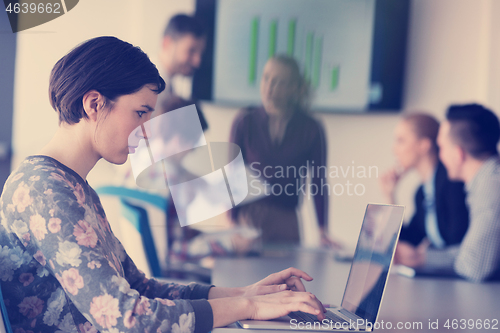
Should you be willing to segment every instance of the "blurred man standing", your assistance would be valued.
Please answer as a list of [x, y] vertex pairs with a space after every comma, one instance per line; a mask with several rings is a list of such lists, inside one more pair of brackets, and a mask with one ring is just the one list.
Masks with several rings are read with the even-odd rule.
[[161, 73], [167, 84], [165, 91], [166, 94], [173, 94], [180, 95], [174, 88], [172, 80], [177, 76], [184, 76], [191, 77], [201, 64], [202, 57], [206, 44], [206, 37], [205, 32], [200, 22], [194, 17], [183, 14], [179, 14], [172, 17], [165, 28], [160, 55]]

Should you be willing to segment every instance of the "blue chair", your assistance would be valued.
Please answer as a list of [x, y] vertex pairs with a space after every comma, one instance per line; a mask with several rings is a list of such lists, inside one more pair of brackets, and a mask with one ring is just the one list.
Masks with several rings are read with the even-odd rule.
[[156, 251], [155, 244], [149, 222], [148, 214], [145, 208], [140, 206], [139, 203], [149, 204], [165, 212], [168, 204], [166, 198], [158, 195], [134, 189], [116, 186], [104, 186], [96, 189], [96, 192], [101, 196], [107, 195], [119, 197], [121, 205], [121, 214], [129, 221], [130, 221], [140, 234], [147, 260], [152, 276], [157, 277], [162, 277], [162, 272]]
[[[0, 304], [1, 318], [3, 321], [3, 328], [1, 324], [0, 326], [0, 330], [1, 332], [12, 333], [12, 330], [9, 319], [7, 315], [7, 312], [6, 307], [4, 303], [3, 294], [2, 296], [1, 286], [0, 288]], [[4, 331], [1, 330], [4, 329]]]
[[[168, 205], [168, 200], [162, 196], [135, 189], [117, 186], [103, 186], [96, 189], [97, 194], [101, 196], [114, 196], [120, 199], [122, 216], [132, 223], [135, 228], [140, 234], [149, 268], [153, 277], [165, 277], [196, 280], [201, 282], [210, 283], [211, 279], [211, 270], [189, 262], [185, 263], [173, 264], [167, 262], [167, 269], [162, 271], [156, 250], [154, 240], [149, 221], [148, 212], [141, 204], [148, 204], [166, 212]], [[165, 240], [167, 235], [165, 233]]]

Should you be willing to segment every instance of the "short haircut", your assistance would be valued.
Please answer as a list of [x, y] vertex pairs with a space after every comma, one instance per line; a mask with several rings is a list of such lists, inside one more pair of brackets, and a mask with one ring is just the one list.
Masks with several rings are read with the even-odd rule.
[[437, 138], [439, 129], [439, 123], [436, 118], [428, 114], [419, 112], [417, 113], [411, 113], [405, 116], [404, 116], [403, 120], [408, 122], [412, 127], [416, 136], [420, 139], [426, 138], [430, 140], [432, 146], [431, 147], [433, 153], [437, 154], [438, 152]]
[[119, 39], [115, 37], [104, 36], [88, 40], [76, 47], [58, 61], [53, 68], [50, 76], [49, 87], [49, 97], [51, 105], [59, 115], [59, 123], [64, 122], [70, 124], [78, 123], [82, 118], [88, 118], [83, 108], [83, 96], [91, 90], [95, 90], [104, 96], [106, 103], [115, 101], [119, 96], [133, 94], [149, 83], [155, 87], [154, 92], [159, 93], [165, 89], [165, 83], [155, 66], [141, 49]]
[[200, 21], [195, 17], [184, 14], [177, 14], [170, 19], [164, 31], [164, 36], [169, 36], [173, 38], [173, 39], [177, 39], [187, 34], [190, 34], [197, 38], [201, 38], [205, 36], [205, 31]]
[[498, 155], [497, 145], [500, 139], [500, 125], [497, 116], [490, 110], [479, 104], [467, 104], [465, 105], [451, 105], [448, 109], [446, 117], [450, 125], [450, 134], [453, 141], [475, 159], [483, 160], [494, 155]]

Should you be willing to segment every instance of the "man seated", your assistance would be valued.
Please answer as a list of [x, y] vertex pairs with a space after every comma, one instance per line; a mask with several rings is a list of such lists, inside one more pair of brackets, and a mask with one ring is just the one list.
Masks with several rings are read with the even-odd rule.
[[426, 247], [425, 243], [417, 247], [406, 244], [398, 244], [398, 250], [400, 254], [398, 259], [401, 264], [413, 267], [423, 266], [449, 269], [460, 276], [471, 281], [476, 282], [500, 278], [500, 161], [497, 148], [500, 137], [500, 124], [494, 113], [478, 104], [450, 106], [447, 113], [446, 120], [440, 127], [438, 141], [440, 157], [448, 172], [450, 179], [464, 181], [466, 189], [470, 220], [468, 229], [461, 244], [441, 250]]

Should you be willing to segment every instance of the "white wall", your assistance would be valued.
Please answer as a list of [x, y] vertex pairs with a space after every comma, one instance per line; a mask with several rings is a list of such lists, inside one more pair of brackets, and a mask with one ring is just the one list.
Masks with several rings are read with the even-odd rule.
[[[428, 110], [443, 118], [446, 107], [451, 102], [461, 103], [474, 101], [489, 104], [488, 84], [490, 49], [497, 41], [491, 38], [493, 16], [491, 9], [495, 0], [420, 0], [412, 2], [408, 56], [406, 102], [406, 107], [410, 109], [421, 109]], [[497, 16], [494, 21], [499, 21]]]
[[[425, 110], [442, 119], [448, 103], [476, 101], [500, 109], [500, 46], [498, 42], [500, 35], [500, 2], [496, 0], [417, 0], [412, 2], [406, 85], [406, 109]], [[18, 46], [18, 60], [16, 66], [14, 135], [14, 166], [26, 156], [37, 152], [50, 138], [57, 126], [56, 114], [49, 106], [47, 95], [49, 73], [56, 61], [80, 41], [99, 35], [113, 35], [140, 46], [156, 61], [160, 38], [166, 19], [175, 12], [192, 12], [195, 1], [151, 0], [144, 1], [124, 0], [83, 0], [68, 14], [34, 29], [19, 33]], [[377, 166], [380, 174], [394, 163], [391, 151], [392, 131], [399, 118], [393, 114], [361, 115], [333, 114], [317, 114], [318, 118], [322, 120], [328, 136], [328, 164], [341, 167], [358, 166]], [[355, 242], [366, 203], [382, 201], [377, 178], [349, 180], [365, 185], [366, 193], [362, 196], [333, 196], [330, 214], [331, 225], [334, 235], [350, 244]], [[237, 110], [205, 104], [204, 109], [211, 127], [207, 134], [208, 140], [219, 141], [227, 139], [231, 122]], [[116, 168], [101, 161], [89, 177], [89, 181], [94, 187], [114, 177]], [[411, 198], [415, 183], [414, 175], [403, 182], [399, 196], [401, 202], [411, 206]], [[347, 179], [332, 179], [333, 184]], [[308, 239], [314, 239], [314, 233]]]

